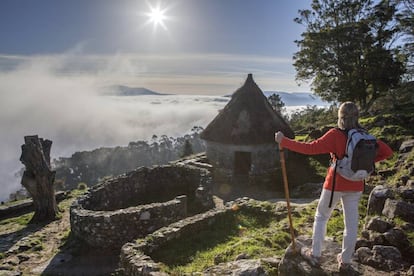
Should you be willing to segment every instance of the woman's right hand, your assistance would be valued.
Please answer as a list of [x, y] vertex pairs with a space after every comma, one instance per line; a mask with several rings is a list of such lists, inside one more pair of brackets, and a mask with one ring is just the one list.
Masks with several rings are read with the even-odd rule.
[[275, 141], [280, 144], [282, 140], [285, 136], [284, 135], [281, 131], [279, 131], [275, 133]]

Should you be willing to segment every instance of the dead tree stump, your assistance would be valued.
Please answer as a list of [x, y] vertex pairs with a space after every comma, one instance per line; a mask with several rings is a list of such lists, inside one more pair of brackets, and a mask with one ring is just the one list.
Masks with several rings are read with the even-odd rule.
[[32, 136], [24, 136], [25, 144], [21, 145], [22, 151], [20, 160], [25, 166], [25, 170], [22, 177], [21, 184], [27, 189], [33, 200], [35, 211], [30, 223], [35, 223], [48, 221], [56, 219], [58, 215], [58, 210], [55, 197], [54, 181], [56, 172], [51, 170], [50, 161], [50, 153], [52, 141], [40, 138], [36, 135]]

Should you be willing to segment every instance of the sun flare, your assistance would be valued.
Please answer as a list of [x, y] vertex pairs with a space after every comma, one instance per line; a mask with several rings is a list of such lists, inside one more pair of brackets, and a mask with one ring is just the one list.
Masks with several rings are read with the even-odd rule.
[[158, 8], [153, 8], [149, 14], [148, 14], [150, 21], [154, 23], [155, 24], [164, 24], [165, 15], [165, 11], [162, 10]]
[[150, 11], [145, 14], [148, 17], [147, 24], [152, 24], [155, 30], [158, 26], [160, 26], [165, 30], [167, 30], [167, 28], [165, 24], [166, 19], [167, 21], [166, 11], [167, 9], [166, 8], [162, 8], [160, 4], [158, 4], [158, 5], [154, 7], [150, 5], [149, 6]]

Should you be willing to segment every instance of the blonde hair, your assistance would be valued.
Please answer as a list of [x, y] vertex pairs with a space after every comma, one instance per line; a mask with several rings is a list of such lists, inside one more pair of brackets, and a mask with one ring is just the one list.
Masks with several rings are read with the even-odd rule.
[[356, 128], [362, 128], [358, 121], [359, 117], [359, 111], [357, 106], [352, 102], [345, 102], [340, 105], [340, 106], [338, 110], [338, 121], [337, 123], [339, 128], [345, 130]]

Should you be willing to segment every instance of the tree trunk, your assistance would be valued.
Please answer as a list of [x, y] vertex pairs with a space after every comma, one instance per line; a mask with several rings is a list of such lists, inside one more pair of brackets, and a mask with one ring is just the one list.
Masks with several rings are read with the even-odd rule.
[[30, 222], [31, 223], [35, 223], [48, 221], [56, 219], [58, 215], [58, 210], [55, 197], [54, 181], [56, 172], [51, 170], [50, 161], [50, 152], [52, 141], [40, 138], [36, 135], [32, 136], [24, 136], [25, 143], [22, 147], [22, 153], [20, 160], [26, 167], [22, 178], [21, 183], [27, 190], [32, 197], [35, 209], [35, 213]]

